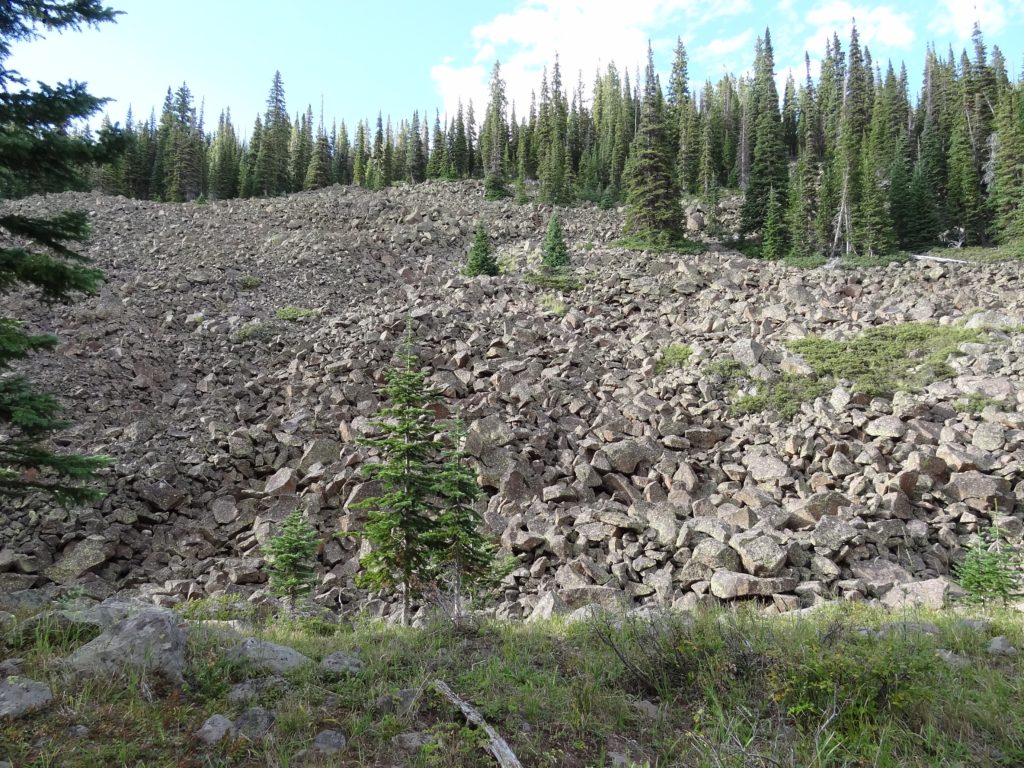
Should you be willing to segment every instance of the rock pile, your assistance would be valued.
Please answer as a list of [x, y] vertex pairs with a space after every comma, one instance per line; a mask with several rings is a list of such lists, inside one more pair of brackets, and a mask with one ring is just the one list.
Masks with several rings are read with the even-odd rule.
[[[757, 596], [785, 611], [833, 597], [933, 602], [951, 589], [945, 577], [973, 533], [994, 523], [1016, 537], [1024, 531], [1024, 333], [1024, 295], [1019, 264], [907, 264], [872, 270], [797, 269], [720, 252], [689, 256], [639, 254], [614, 247], [622, 213], [581, 207], [560, 213], [583, 285], [557, 314], [521, 273], [471, 280], [459, 275], [474, 224], [486, 222], [504, 263], [524, 270], [543, 235], [545, 210], [484, 201], [478, 184], [433, 184], [374, 193], [341, 187], [274, 200], [174, 205], [70, 194], [23, 200], [20, 209], [48, 213], [72, 206], [88, 209], [95, 233], [88, 250], [109, 278], [99, 299], [43, 311], [28, 297], [15, 299], [14, 313], [61, 337], [59, 352], [32, 360], [34, 377], [65, 396], [77, 424], [66, 436], [70, 448], [110, 454], [109, 496], [90, 510], [63, 511], [30, 500], [6, 510], [0, 526], [0, 592], [14, 603], [30, 588], [81, 590], [96, 598], [131, 589], [165, 605], [208, 594], [259, 592], [265, 579], [260, 548], [288, 512], [301, 506], [324, 533], [319, 600], [326, 605], [359, 605], [384, 616], [391, 608], [355, 588], [360, 542], [344, 534], [362, 524], [351, 505], [376, 491], [358, 469], [369, 457], [356, 440], [370, 431], [383, 374], [411, 317], [417, 358], [468, 426], [467, 445], [487, 494], [486, 523], [521, 564], [506, 582], [498, 614], [516, 618], [623, 601], [688, 607], [703, 601]], [[808, 335], [847, 337], [872, 327], [913, 321], [952, 324], [967, 321], [991, 332], [950, 360], [956, 376], [890, 399], [868, 398], [841, 382], [786, 421], [771, 412], [736, 417], [730, 391], [711, 363], [734, 361], [745, 366], [754, 385], [807, 367], [782, 344]], [[662, 371], [661, 355], [674, 342], [693, 348], [685, 366]], [[314, 310], [294, 322], [277, 318], [285, 306]]]

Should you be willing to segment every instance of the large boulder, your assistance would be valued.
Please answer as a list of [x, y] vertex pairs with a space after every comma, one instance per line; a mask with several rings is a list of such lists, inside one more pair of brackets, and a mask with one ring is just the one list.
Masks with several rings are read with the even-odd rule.
[[249, 662], [259, 670], [274, 674], [285, 674], [312, 662], [309, 658], [289, 647], [254, 638], [248, 638], [227, 653], [229, 659]]
[[49, 687], [42, 683], [23, 677], [13, 675], [0, 678], [0, 721], [7, 719], [17, 719], [41, 710], [49, 706], [53, 700], [53, 695]]
[[175, 687], [182, 686], [185, 661], [186, 635], [174, 613], [168, 610], [154, 608], [142, 611], [118, 622], [96, 638], [79, 648], [65, 660], [66, 667], [74, 671], [92, 677], [120, 677], [134, 672], [151, 675]]

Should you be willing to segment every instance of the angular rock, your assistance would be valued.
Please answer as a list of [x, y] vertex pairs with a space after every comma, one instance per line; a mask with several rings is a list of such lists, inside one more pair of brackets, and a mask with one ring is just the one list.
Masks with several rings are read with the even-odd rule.
[[239, 734], [251, 740], [259, 740], [269, 735], [275, 724], [276, 718], [272, 713], [262, 707], [251, 707], [237, 717], [234, 724], [236, 729]]
[[713, 574], [710, 584], [710, 590], [713, 595], [721, 599], [731, 599], [754, 596], [770, 597], [775, 594], [792, 591], [797, 585], [796, 579], [789, 577], [759, 578], [748, 574], [719, 570]]
[[87, 676], [116, 678], [132, 672], [150, 674], [175, 687], [182, 686], [185, 661], [186, 636], [177, 616], [169, 610], [152, 608], [125, 618], [100, 635], [71, 654], [64, 662], [68, 668]]
[[213, 746], [226, 739], [230, 739], [234, 738], [236, 731], [234, 723], [225, 716], [218, 714], [214, 714], [207, 719], [195, 734], [197, 739], [208, 746]]
[[763, 577], [769, 577], [776, 576], [786, 563], [787, 553], [770, 536], [758, 536], [757, 538], [739, 543], [734, 540], [730, 543], [739, 553], [744, 570], [751, 575]]
[[45, 575], [51, 580], [60, 584], [67, 584], [72, 582], [84, 573], [106, 562], [114, 554], [114, 545], [102, 535], [93, 535], [78, 542], [63, 553], [59, 560], [44, 571]]
[[948, 597], [954, 594], [962, 594], [962, 590], [945, 577], [938, 577], [932, 579], [896, 584], [882, 596], [881, 600], [883, 604], [894, 610], [921, 607], [929, 609], [938, 610], [944, 607]]
[[330, 654], [323, 659], [320, 664], [320, 668], [321, 672], [333, 676], [357, 675], [363, 670], [363, 665], [360, 659], [353, 655], [339, 651]]
[[902, 437], [906, 432], [906, 426], [902, 420], [897, 416], [891, 415], [886, 415], [875, 419], [868, 423], [865, 427], [865, 432], [873, 437], [877, 437], [897, 439]]
[[47, 685], [33, 680], [15, 675], [0, 678], [0, 720], [20, 718], [46, 708], [53, 702], [53, 696], [51, 690]]
[[285, 674], [313, 662], [310, 659], [292, 648], [256, 638], [247, 638], [242, 643], [228, 651], [227, 658], [234, 660], [247, 661], [257, 669], [274, 674]]
[[858, 535], [857, 530], [840, 518], [832, 515], [824, 515], [815, 526], [812, 539], [815, 546], [833, 550], [838, 550]]

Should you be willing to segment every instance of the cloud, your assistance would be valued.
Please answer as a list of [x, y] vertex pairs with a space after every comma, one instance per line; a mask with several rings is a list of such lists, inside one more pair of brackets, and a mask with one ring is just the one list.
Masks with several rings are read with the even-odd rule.
[[885, 5], [854, 5], [844, 0], [834, 0], [809, 11], [806, 16], [807, 21], [815, 31], [806, 39], [805, 48], [813, 56], [821, 57], [826, 41], [831, 39], [833, 32], [838, 32], [845, 48], [849, 40], [849, 32], [855, 19], [862, 46], [866, 44], [869, 48], [882, 47], [889, 49], [910, 49], [915, 39], [911, 14]]
[[753, 49], [754, 32], [750, 28], [732, 37], [713, 39], [707, 44], [697, 49], [696, 54], [699, 58], [719, 58], [742, 51], [749, 51]]
[[963, 0], [942, 0], [940, 4], [943, 8], [943, 12], [937, 13], [929, 28], [938, 34], [950, 36], [957, 42], [965, 41], [970, 37], [975, 21], [979, 23], [984, 34], [990, 36], [1002, 31], [1006, 26], [1008, 16], [1018, 19], [1024, 12], [1024, 0], [974, 0], [970, 2]]
[[621, 0], [523, 0], [510, 12], [500, 14], [473, 29], [471, 33], [474, 56], [471, 63], [460, 65], [445, 61], [433, 67], [431, 73], [446, 109], [451, 113], [459, 96], [471, 96], [479, 113], [487, 100], [487, 84], [493, 61], [499, 59], [509, 101], [515, 102], [518, 116], [526, 115], [532, 91], [539, 89], [542, 69], [551, 68], [557, 52], [565, 90], [574, 90], [578, 71], [583, 74], [585, 95], [589, 97], [595, 66], [602, 70], [613, 61], [621, 73], [628, 69], [632, 73], [645, 61], [648, 39], [660, 51], [672, 48], [675, 36], [666, 37], [666, 29], [676, 29], [689, 40], [694, 30], [713, 20], [751, 12], [751, 0], [724, 0], [718, 3], [707, 3], [700, 0], [630, 0], [627, 13]]

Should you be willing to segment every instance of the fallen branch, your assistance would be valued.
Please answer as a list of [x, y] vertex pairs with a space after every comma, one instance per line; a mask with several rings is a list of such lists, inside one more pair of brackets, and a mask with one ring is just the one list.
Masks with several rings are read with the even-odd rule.
[[439, 680], [435, 680], [432, 685], [438, 693], [459, 709], [468, 721], [481, 728], [488, 736], [490, 740], [489, 749], [502, 768], [524, 768], [507, 743], [486, 721], [478, 710], [455, 694], [447, 684]]
[[913, 255], [912, 258], [919, 261], [932, 261], [944, 263], [969, 264], [972, 262], [965, 260], [934, 256], [932, 255], [924, 254], [922, 255]]

